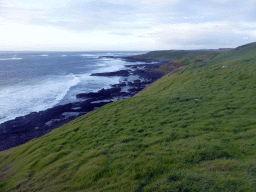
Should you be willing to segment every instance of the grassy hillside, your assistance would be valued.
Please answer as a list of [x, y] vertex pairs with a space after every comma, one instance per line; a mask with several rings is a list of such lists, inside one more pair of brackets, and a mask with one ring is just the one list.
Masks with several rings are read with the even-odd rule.
[[71, 122], [38, 139], [33, 140], [21, 146], [0, 153], [0, 191], [160, 191], [194, 191], [256, 191], [256, 120], [255, 116], [256, 104], [256, 42], [202, 61], [185, 66], [178, 73], [168, 74], [145, 89], [134, 97], [109, 104]]
[[167, 73], [169, 73], [173, 71], [178, 71], [181, 69], [175, 70], [176, 69], [180, 67], [194, 63], [201, 62], [207, 60], [212, 59], [222, 53], [206, 53], [204, 52], [200, 55], [194, 55], [182, 58], [178, 60], [170, 61], [167, 63], [162, 65], [157, 69], [155, 70], [161, 71]]
[[227, 52], [230, 49], [211, 49], [207, 50], [177, 50], [159, 51], [152, 51], [145, 54], [133, 56], [136, 58], [153, 59], [173, 60], [181, 59], [187, 57], [191, 58], [190, 59], [200, 55], [207, 54], [215, 54], [217, 55], [221, 53]]

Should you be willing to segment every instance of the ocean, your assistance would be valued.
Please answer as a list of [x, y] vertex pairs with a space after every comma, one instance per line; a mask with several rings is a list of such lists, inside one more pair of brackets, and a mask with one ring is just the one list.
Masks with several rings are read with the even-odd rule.
[[[111, 84], [119, 83], [123, 77], [112, 77], [90, 76], [93, 73], [110, 72], [125, 69], [125, 65], [132, 64], [121, 59], [105, 58], [101, 58], [101, 56], [129, 56], [146, 53], [144, 52], [0, 52], [0, 124], [9, 120], [15, 119], [17, 117], [26, 115], [32, 112], [39, 112], [55, 106], [79, 101], [76, 97], [77, 94], [82, 93], [95, 92], [103, 88], [109, 88]], [[137, 62], [133, 64], [140, 64]]]

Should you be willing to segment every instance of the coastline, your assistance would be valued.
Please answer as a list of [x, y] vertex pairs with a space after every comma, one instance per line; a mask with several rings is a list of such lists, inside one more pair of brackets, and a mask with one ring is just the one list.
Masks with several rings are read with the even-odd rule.
[[[61, 126], [73, 120], [78, 117], [83, 115], [106, 104], [134, 96], [137, 93], [153, 82], [162, 77], [165, 73], [153, 70], [159, 68], [159, 67], [169, 61], [163, 60], [143, 59], [139, 59], [132, 57], [101, 56], [106, 58], [121, 59], [125, 60], [127, 63], [140, 62], [145, 62], [145, 64], [139, 64], [125, 65], [127, 69], [113, 72], [99, 73], [90, 74], [93, 76], [120, 76], [125, 77], [138, 75], [140, 80], [129, 81], [125, 78], [121, 83], [111, 85], [111, 88], [107, 89], [102, 89], [97, 92], [83, 93], [77, 94], [75, 97], [87, 99], [84, 101], [71, 103], [63, 105], [55, 106], [46, 110], [37, 112], [33, 112], [27, 115], [18, 117], [12, 120], [0, 124], [0, 151], [21, 145], [35, 138], [38, 138], [48, 133], [52, 130]], [[121, 91], [125, 89], [127, 91]]]

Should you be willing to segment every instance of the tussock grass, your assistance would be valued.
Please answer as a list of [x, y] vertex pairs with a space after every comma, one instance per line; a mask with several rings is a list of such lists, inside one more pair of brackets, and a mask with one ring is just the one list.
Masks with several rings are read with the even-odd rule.
[[255, 97], [256, 93], [256, 44], [254, 43], [208, 58], [201, 62], [194, 62], [184, 67], [179, 72], [166, 75], [152, 84], [134, 97], [106, 105], [61, 127], [42, 137], [31, 141], [23, 145], [0, 153], [0, 191], [178, 191], [256, 191], [256, 121], [255, 117], [256, 103]]

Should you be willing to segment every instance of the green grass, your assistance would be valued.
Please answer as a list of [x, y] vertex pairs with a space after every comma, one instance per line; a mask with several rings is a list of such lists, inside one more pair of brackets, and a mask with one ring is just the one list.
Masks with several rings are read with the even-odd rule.
[[138, 58], [151, 59], [174, 60], [178, 60], [184, 58], [189, 60], [194, 58], [200, 55], [207, 54], [214, 55], [222, 53], [227, 51], [228, 50], [217, 49], [213, 50], [214, 49], [210, 50], [180, 50], [162, 51], [152, 51], [142, 55], [137, 55], [132, 57]]
[[256, 104], [256, 43], [240, 47], [229, 52], [208, 58], [201, 62], [194, 62], [184, 67], [180, 72], [166, 75], [132, 98], [119, 101], [106, 105], [61, 127], [42, 137], [31, 141], [23, 145], [0, 153], [0, 191], [172, 191], [176, 192], [203, 191], [249, 191], [256, 191], [256, 120], [255, 116]]
[[177, 61], [180, 62], [182, 64], [186, 64], [186, 65], [198, 62], [200, 62], [210, 59], [212, 59], [222, 53], [220, 53], [220, 52], [218, 53], [203, 53], [199, 55], [195, 55], [187, 57], [182, 58]]

